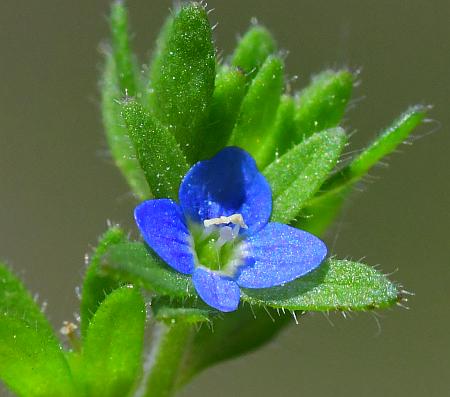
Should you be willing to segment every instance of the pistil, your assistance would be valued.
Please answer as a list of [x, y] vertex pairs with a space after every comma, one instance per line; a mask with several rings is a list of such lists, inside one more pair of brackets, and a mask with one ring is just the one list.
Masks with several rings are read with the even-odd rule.
[[246, 229], [248, 228], [241, 214], [231, 214], [233, 215], [203, 220], [203, 228], [199, 225], [190, 227], [194, 237], [193, 248], [198, 266], [203, 266], [218, 271], [233, 275], [238, 267], [243, 263], [243, 256], [241, 252], [242, 239], [238, 236], [241, 228]]

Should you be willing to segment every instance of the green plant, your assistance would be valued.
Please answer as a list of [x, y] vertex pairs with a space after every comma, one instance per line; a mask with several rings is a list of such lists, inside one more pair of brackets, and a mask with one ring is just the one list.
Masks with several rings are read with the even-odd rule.
[[[111, 48], [106, 52], [102, 83], [102, 113], [109, 144], [113, 158], [139, 200], [178, 198], [179, 186], [189, 169], [198, 162], [212, 157], [226, 146], [238, 146], [251, 154], [272, 191], [271, 221], [284, 223], [320, 236], [330, 225], [348, 194], [376, 163], [393, 151], [424, 120], [426, 108], [420, 105], [410, 108], [358, 155], [345, 163], [339, 161], [348, 137], [339, 125], [351, 95], [354, 79], [350, 70], [328, 70], [315, 76], [308, 87], [293, 96], [285, 92], [284, 62], [270, 33], [260, 25], [251, 26], [227, 62], [218, 63], [206, 10], [198, 3], [189, 3], [175, 10], [162, 28], [148, 74], [141, 75], [130, 46], [126, 8], [122, 2], [115, 2], [111, 10]], [[0, 265], [0, 377], [12, 391], [21, 396], [169, 396], [204, 368], [259, 347], [271, 339], [298, 314], [308, 311], [350, 310], [363, 311], [390, 307], [404, 298], [402, 288], [371, 267], [351, 261], [328, 258], [316, 269], [283, 285], [260, 289], [242, 288], [240, 293], [241, 305], [237, 311], [225, 314], [200, 300], [190, 276], [174, 271], [142, 241], [132, 241], [120, 227], [114, 225], [102, 236], [86, 271], [82, 288], [80, 334], [73, 323], [62, 327], [72, 346], [68, 349], [62, 348], [48, 322], [22, 284], [4, 264]], [[150, 352], [144, 347], [146, 339], [150, 339]], [[145, 328], [153, 330], [151, 338], [144, 333]]]

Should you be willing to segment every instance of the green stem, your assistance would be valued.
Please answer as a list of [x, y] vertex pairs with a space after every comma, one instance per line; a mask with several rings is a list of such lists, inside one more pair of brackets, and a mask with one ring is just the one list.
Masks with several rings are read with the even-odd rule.
[[190, 340], [192, 332], [192, 325], [181, 322], [168, 325], [161, 323], [155, 324], [155, 333], [154, 346], [150, 354], [148, 362], [148, 375], [145, 384], [144, 391], [141, 395], [144, 397], [168, 397], [174, 394], [176, 386], [177, 379], [187, 345]]

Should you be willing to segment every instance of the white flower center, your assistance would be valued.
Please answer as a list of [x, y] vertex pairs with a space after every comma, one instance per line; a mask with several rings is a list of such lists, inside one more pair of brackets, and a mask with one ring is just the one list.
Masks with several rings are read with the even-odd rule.
[[237, 268], [243, 264], [246, 254], [246, 245], [239, 235], [240, 229], [248, 229], [243, 217], [241, 214], [231, 214], [233, 215], [203, 220], [203, 227], [191, 225], [191, 232], [193, 232], [193, 251], [195, 255], [197, 265], [206, 267], [225, 274], [232, 275], [236, 272]]
[[248, 227], [245, 223], [242, 215], [240, 214], [233, 214], [229, 216], [221, 216], [217, 218], [207, 219], [203, 221], [205, 228], [209, 227], [213, 225], [220, 225], [229, 224], [231, 223], [235, 225], [238, 225], [246, 230]]

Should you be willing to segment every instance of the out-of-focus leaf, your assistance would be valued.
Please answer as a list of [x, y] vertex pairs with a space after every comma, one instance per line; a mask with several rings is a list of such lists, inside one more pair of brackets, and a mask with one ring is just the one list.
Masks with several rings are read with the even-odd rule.
[[146, 382], [144, 397], [161, 396], [171, 396], [176, 386], [177, 377], [180, 368], [184, 360], [185, 348], [191, 337], [192, 329], [192, 325], [185, 321], [175, 321], [169, 324], [162, 322], [155, 324], [155, 336], [157, 339], [157, 349], [152, 351], [153, 365]]
[[158, 257], [154, 254], [142, 243], [132, 242], [119, 244], [109, 248], [102, 259], [103, 268], [107, 273], [124, 281], [140, 285], [149, 290], [159, 295], [184, 298], [197, 296], [192, 284], [191, 277], [184, 275], [173, 270]]
[[404, 113], [387, 128], [359, 155], [347, 166], [340, 172], [335, 175], [325, 184], [324, 188], [327, 192], [335, 189], [339, 189], [355, 182], [365, 175], [370, 169], [382, 159], [391, 153], [403, 142], [404, 142], [416, 127], [421, 124], [426, 115], [427, 108], [423, 106], [416, 106], [409, 109]]
[[144, 172], [148, 183], [153, 194], [157, 198], [168, 198], [177, 199], [178, 193], [179, 185], [188, 168], [184, 154], [177, 143], [174, 136], [164, 127], [157, 123], [143, 108], [137, 101], [128, 100], [123, 104], [122, 113], [130, 136], [135, 147], [138, 159]]
[[346, 141], [345, 132], [340, 128], [333, 128], [315, 134], [308, 139], [299, 144], [268, 166], [263, 172], [272, 188], [273, 201], [272, 220], [277, 222], [288, 223], [294, 219], [304, 205], [317, 191], [325, 180], [337, 161]]
[[126, 237], [124, 232], [119, 227], [115, 226], [110, 228], [99, 240], [98, 245], [93, 254], [86, 270], [83, 282], [81, 301], [80, 305], [81, 327], [81, 333], [84, 338], [92, 317], [100, 304], [108, 294], [120, 285], [120, 282], [101, 271], [100, 264], [101, 258], [110, 247], [125, 241]]
[[343, 310], [351, 310], [355, 311], [389, 307], [399, 301], [399, 292], [396, 285], [389, 281], [383, 274], [364, 264], [343, 260], [330, 259], [325, 262], [315, 271], [282, 286], [264, 289], [242, 289], [242, 299], [250, 303], [293, 310], [316, 311]]
[[189, 161], [193, 161], [197, 154], [201, 130], [206, 120], [214, 88], [215, 70], [215, 51], [212, 39], [212, 33], [205, 9], [199, 3], [189, 3], [175, 11], [162, 30], [158, 39], [156, 52], [151, 66], [150, 85], [150, 108], [158, 120], [173, 133]]
[[298, 105], [296, 113], [297, 136], [296, 143], [300, 142], [313, 134], [313, 133], [337, 126], [342, 118], [351, 95], [353, 83], [353, 77], [351, 73], [345, 70], [337, 71], [327, 70], [314, 77], [310, 85], [301, 92], [298, 99]]
[[300, 214], [292, 221], [292, 225], [300, 229], [305, 230], [315, 235], [320, 236], [325, 232], [338, 214], [347, 195], [350, 189], [346, 189], [335, 193], [337, 194], [319, 195], [316, 200], [314, 197], [314, 205], [307, 205], [301, 209]]
[[128, 395], [141, 371], [144, 331], [146, 314], [144, 302], [141, 295], [137, 289], [129, 287], [121, 287], [106, 297], [93, 317], [85, 339], [82, 355], [82, 365], [86, 390], [88, 395], [92, 396], [113, 397], [122, 397]]
[[288, 314], [278, 313], [270, 308], [266, 310], [261, 307], [256, 306], [252, 308], [248, 305], [242, 305], [238, 311], [225, 314], [217, 319], [209, 326], [203, 326], [196, 332], [187, 352], [185, 358], [178, 382], [181, 385], [185, 383], [197, 373], [212, 365], [241, 355], [256, 349], [276, 336], [280, 330], [293, 319]]
[[261, 25], [253, 25], [239, 41], [231, 60], [232, 65], [239, 68], [245, 72], [249, 79], [254, 77], [267, 58], [276, 51], [276, 44], [274, 39], [269, 31]]
[[121, 117], [121, 109], [119, 101], [126, 96], [134, 96], [138, 94], [139, 81], [135, 61], [131, 52], [128, 31], [128, 23], [126, 10], [122, 2], [115, 2], [112, 7], [110, 21], [112, 36], [112, 48], [106, 55], [101, 85], [102, 110], [103, 122], [112, 156], [116, 164], [126, 179], [134, 193], [141, 199], [151, 198], [151, 194], [143, 172], [136, 157], [135, 150]]
[[115, 65], [116, 65], [116, 75], [122, 98], [126, 93], [130, 96], [135, 96], [138, 92], [139, 81], [138, 74], [138, 70], [135, 59], [132, 53], [130, 43], [128, 23], [128, 17], [126, 8], [122, 1], [116, 1], [111, 5], [110, 25], [112, 40], [112, 53]]
[[246, 92], [248, 86], [246, 76], [238, 68], [223, 66], [216, 77], [215, 84], [215, 88], [203, 137], [201, 144], [201, 151], [199, 157], [201, 159], [209, 158], [216, 154], [221, 148], [225, 146], [230, 136], [238, 116], [242, 100]]
[[241, 147], [249, 152], [254, 156], [257, 163], [259, 162], [258, 153], [258, 148], [265, 140], [274, 123], [277, 110], [279, 104], [284, 82], [284, 64], [280, 57], [269, 56], [253, 80], [243, 101], [239, 115], [230, 140], [230, 144]]
[[28, 292], [17, 278], [9, 271], [5, 265], [0, 264], [0, 379], [13, 391], [19, 396], [30, 397], [40, 397], [77, 396], [68, 365], [50, 325]]
[[391, 126], [384, 130], [374, 142], [348, 165], [328, 179], [321, 188], [321, 192], [310, 200], [307, 205], [296, 218], [295, 226], [312, 232], [316, 234], [322, 234], [332, 221], [339, 211], [344, 199], [351, 190], [352, 185], [359, 181], [372, 167], [384, 157], [393, 152], [398, 145], [404, 141], [423, 120], [426, 114], [427, 109], [423, 106], [415, 106], [408, 110], [395, 121]]

